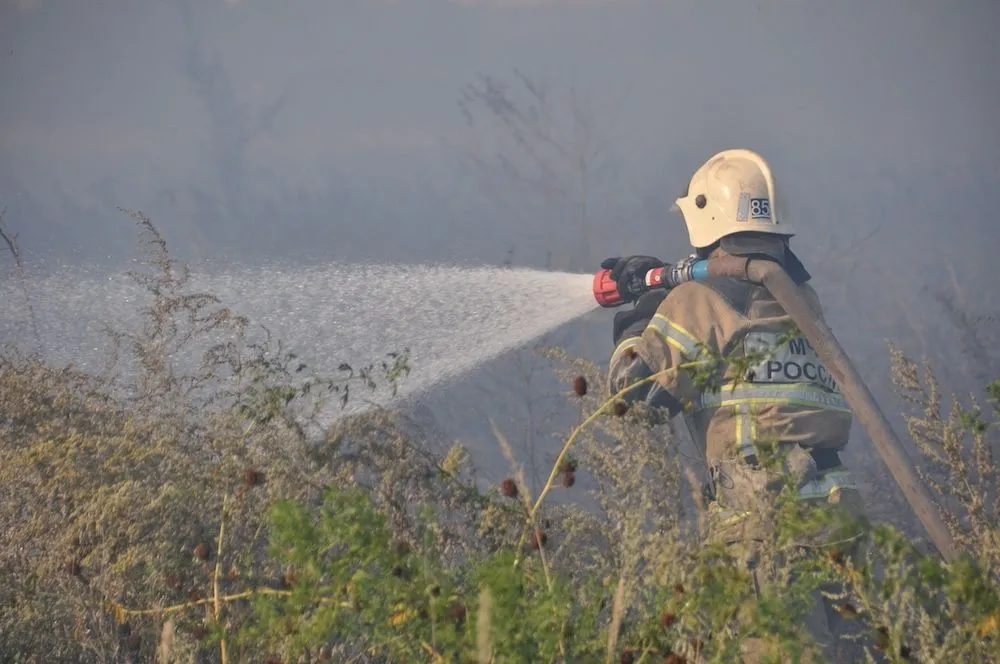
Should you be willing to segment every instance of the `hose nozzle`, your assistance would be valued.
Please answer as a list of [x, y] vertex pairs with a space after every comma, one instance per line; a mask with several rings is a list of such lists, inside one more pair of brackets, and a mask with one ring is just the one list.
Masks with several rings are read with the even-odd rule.
[[645, 276], [641, 285], [630, 289], [628, 293], [621, 293], [610, 269], [603, 270], [595, 274], [593, 282], [593, 291], [595, 299], [602, 308], [613, 308], [634, 300], [647, 291], [659, 288], [671, 289], [687, 281], [705, 279], [708, 275], [708, 263], [704, 260], [700, 260], [695, 256], [691, 256], [679, 262], [650, 270]]

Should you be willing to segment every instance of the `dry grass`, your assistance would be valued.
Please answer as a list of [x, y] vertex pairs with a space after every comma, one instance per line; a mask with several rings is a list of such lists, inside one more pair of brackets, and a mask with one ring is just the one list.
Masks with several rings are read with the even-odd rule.
[[[375, 411], [343, 418], [317, 436], [307, 434], [316, 398], [339, 399], [354, 390], [399, 379], [406, 355], [326, 381], [310, 379], [295, 357], [265, 343], [252, 342], [248, 322], [210, 295], [187, 291], [187, 272], [170, 261], [164, 241], [148, 218], [132, 213], [145, 239], [147, 271], [134, 274], [151, 296], [140, 331], [113, 331], [117, 370], [98, 376], [46, 365], [37, 358], [8, 354], [0, 359], [0, 571], [0, 654], [35, 654], [33, 661], [120, 661], [131, 653], [152, 652], [156, 641], [154, 631], [118, 626], [108, 606], [160, 608], [212, 596], [218, 567], [222, 594], [239, 591], [248, 583], [281, 586], [285, 570], [275, 567], [266, 552], [267, 509], [281, 499], [297, 499], [316, 506], [327, 486], [364, 486], [385, 507], [400, 538], [414, 537], [414, 513], [421, 505], [452, 506], [450, 523], [443, 523], [440, 538], [451, 556], [462, 550], [452, 530], [475, 527], [461, 516], [470, 510], [466, 485], [449, 480], [467, 472], [460, 448], [441, 458], [414, 444], [412, 427], [400, 414]], [[179, 656], [196, 651], [195, 638], [216, 621], [211, 605], [188, 613], [175, 624], [173, 651]], [[196, 344], [205, 349], [198, 371], [182, 375], [172, 363], [183, 347]], [[225, 620], [237, 627], [247, 611], [231, 605]], [[217, 536], [225, 519], [225, 549]]]
[[[698, 512], [701, 462], [640, 405], [624, 413], [599, 393], [607, 378], [598, 368], [554, 348], [545, 354], [569, 386], [582, 415], [536, 495], [511, 451], [512, 484], [482, 489], [461, 445], [439, 448], [404, 414], [376, 409], [343, 417], [325, 428], [316, 421], [317, 401], [349, 401], [353, 392], [403, 378], [409, 367], [404, 353], [324, 379], [210, 294], [189, 292], [186, 271], [171, 261], [162, 238], [147, 218], [131, 212], [145, 240], [146, 271], [134, 275], [151, 296], [142, 330], [113, 331], [116, 364], [106, 373], [91, 375], [9, 352], [0, 360], [0, 660], [23, 662], [561, 661], [736, 662], [741, 643], [754, 638], [785, 654], [818, 653], [802, 629], [803, 598], [818, 585], [841, 584], [836, 606], [849, 607], [889, 661], [997, 661], [1000, 607], [994, 590], [1000, 553], [997, 482], [993, 464], [996, 414], [969, 408], [943, 412], [940, 386], [903, 355], [894, 352], [894, 379], [915, 410], [908, 420], [930, 484], [947, 505], [948, 524], [971, 562], [945, 570], [889, 530], [875, 531], [865, 556], [844, 561], [809, 539], [816, 517], [783, 496], [763, 496], [758, 513], [774, 524], [768, 560], [786, 584], [758, 599], [739, 553], [709, 545]], [[577, 474], [594, 482], [595, 510], [551, 498], [559, 491], [573, 492]], [[200, 349], [199, 368], [184, 372], [176, 362], [179, 349]], [[314, 529], [288, 515], [316, 519]], [[497, 427], [498, 445], [510, 448]]]

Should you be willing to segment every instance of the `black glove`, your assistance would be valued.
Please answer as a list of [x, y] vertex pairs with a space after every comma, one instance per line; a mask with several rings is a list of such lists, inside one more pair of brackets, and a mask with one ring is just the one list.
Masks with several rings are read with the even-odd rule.
[[633, 309], [619, 312], [615, 314], [613, 335], [615, 347], [628, 337], [640, 335], [656, 313], [661, 303], [668, 293], [667, 289], [655, 289], [647, 292], [639, 297]]
[[619, 293], [625, 302], [630, 302], [635, 300], [649, 289], [645, 283], [645, 276], [650, 270], [665, 266], [664, 262], [652, 256], [632, 256], [623, 258], [619, 257], [607, 258], [601, 264], [602, 269], [611, 269], [611, 277], [615, 281]]

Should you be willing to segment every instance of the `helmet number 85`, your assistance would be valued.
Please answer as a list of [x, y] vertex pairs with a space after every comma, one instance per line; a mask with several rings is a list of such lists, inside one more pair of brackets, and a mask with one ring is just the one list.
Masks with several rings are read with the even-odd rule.
[[750, 201], [750, 215], [752, 219], [758, 219], [762, 218], [769, 219], [771, 215], [770, 210], [770, 201], [766, 198], [752, 198]]

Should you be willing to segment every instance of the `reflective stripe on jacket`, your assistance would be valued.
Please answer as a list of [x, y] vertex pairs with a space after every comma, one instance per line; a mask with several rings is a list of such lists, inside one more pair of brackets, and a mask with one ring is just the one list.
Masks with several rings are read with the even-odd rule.
[[[671, 290], [641, 335], [623, 339], [612, 355], [609, 368], [610, 390], [613, 395], [632, 383], [656, 376], [658, 399], [674, 414], [682, 411], [693, 439], [704, 451], [709, 462], [753, 453], [753, 441], [796, 443], [809, 448], [843, 449], [848, 439], [853, 417], [836, 383], [803, 336], [796, 334], [790, 318], [765, 288], [742, 280], [712, 277], [703, 281], [685, 283]], [[801, 284], [802, 293], [821, 317], [822, 309], [815, 291], [807, 284]], [[627, 393], [627, 402], [651, 397], [648, 385]]]

